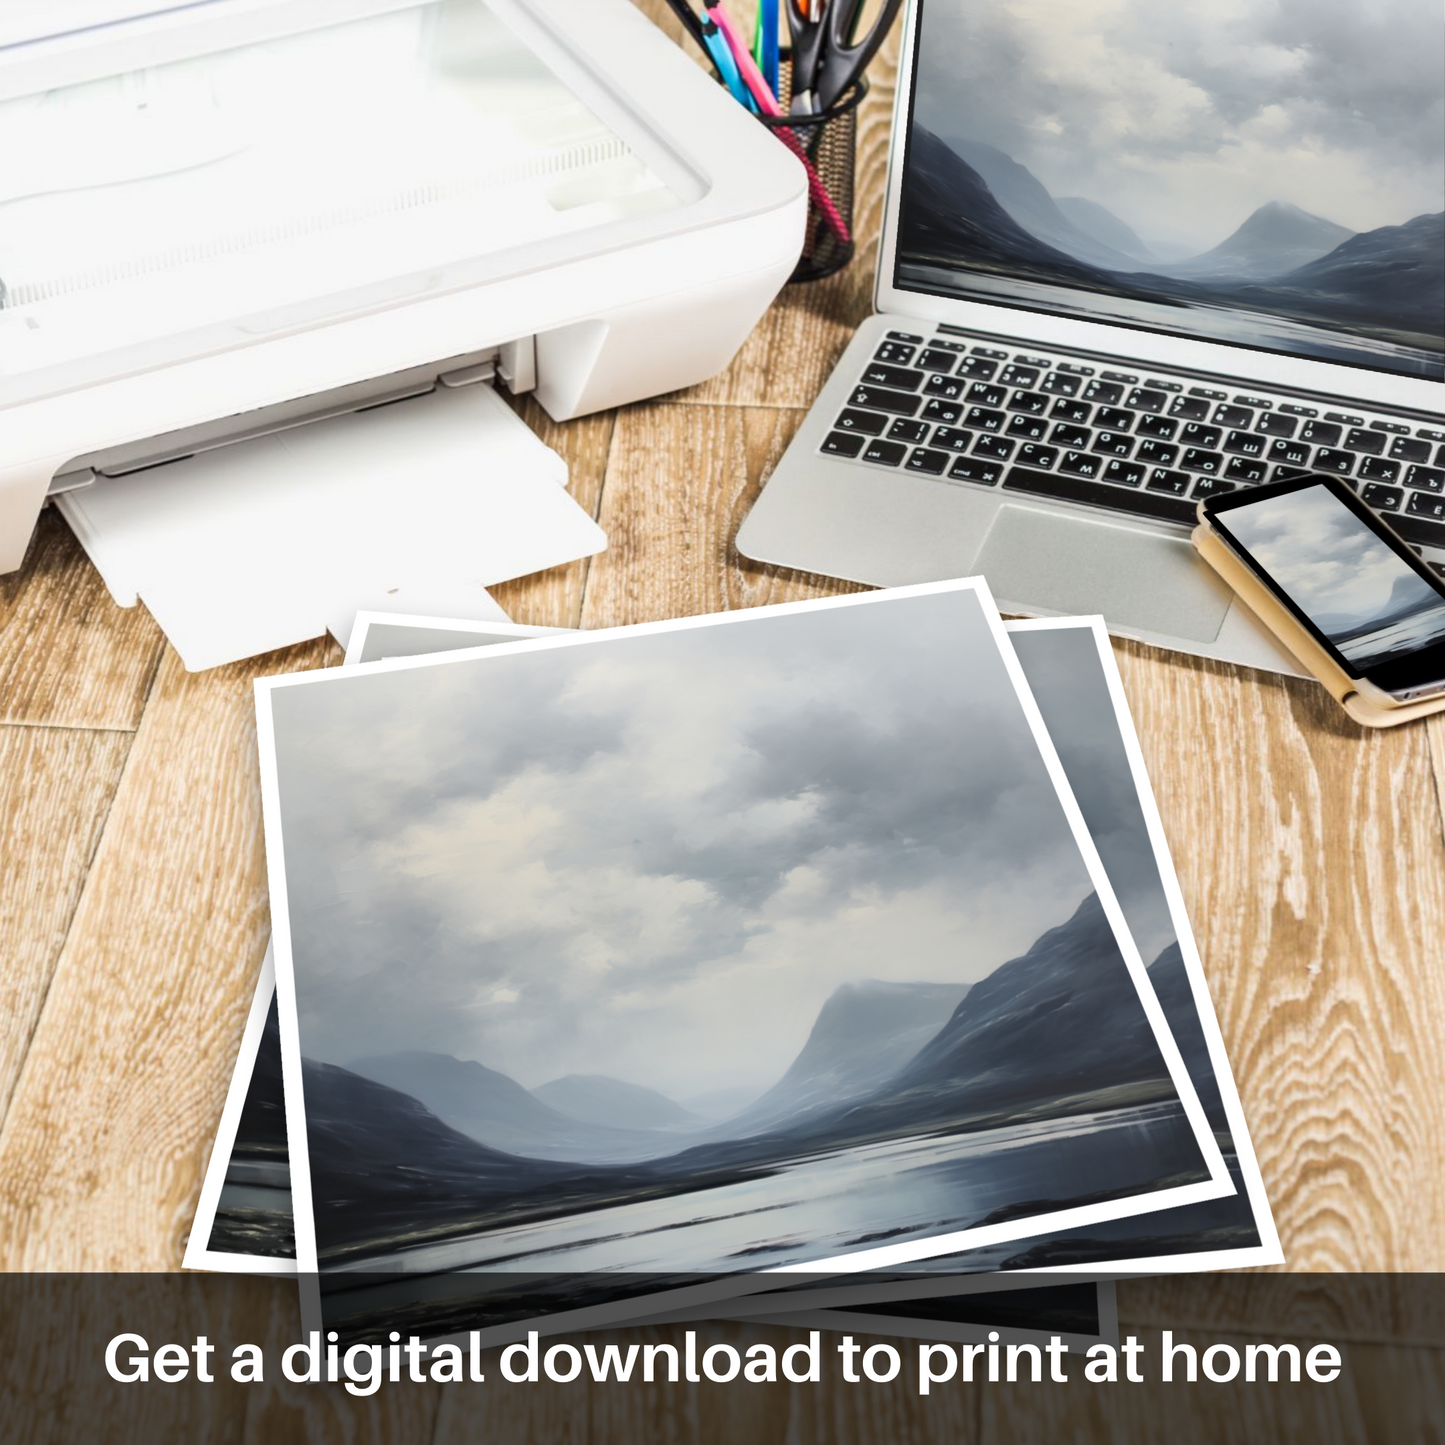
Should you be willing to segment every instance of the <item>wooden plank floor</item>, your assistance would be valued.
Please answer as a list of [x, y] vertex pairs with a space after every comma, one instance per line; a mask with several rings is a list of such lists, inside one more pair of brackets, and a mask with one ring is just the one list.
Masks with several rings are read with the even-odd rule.
[[[254, 676], [337, 663], [339, 650], [324, 641], [201, 675], [187, 675], [143, 609], [118, 609], [58, 516], [45, 514], [23, 569], [0, 583], [0, 1270], [172, 1270], [178, 1267], [268, 928], [250, 684]], [[1445, 1270], [1445, 974], [1438, 940], [1445, 936], [1445, 721], [1370, 735], [1353, 726], [1312, 686], [1118, 643], [1116, 648], [1291, 1270]], [[497, 588], [498, 600], [522, 623], [596, 627], [840, 593], [845, 583], [746, 564], [732, 548], [734, 533], [869, 300], [892, 96], [891, 58], [884, 56], [864, 110], [859, 143], [859, 258], [838, 278], [786, 291], [725, 374], [687, 392], [559, 427], [526, 400], [520, 410], [570, 462], [573, 493], [601, 519], [610, 545], [598, 558]], [[384, 1431], [359, 1403], [268, 1385], [227, 1420], [226, 1439], [464, 1439], [515, 1431], [536, 1439], [1009, 1440], [1045, 1431], [1072, 1439], [1148, 1438], [1165, 1405], [1142, 1386], [1128, 1429], [1101, 1410], [1062, 1429], [1059, 1403], [956, 1394], [923, 1402], [905, 1392], [707, 1391], [662, 1403], [629, 1391], [490, 1399], [484, 1410], [440, 1390], [393, 1394]], [[1422, 1355], [1361, 1368], [1346, 1410], [1317, 1419], [1313, 1438], [1344, 1439], [1402, 1369], [1438, 1372], [1445, 1332], [1434, 1320]], [[1177, 1300], [1163, 1280], [1119, 1287], [1123, 1329], [1168, 1326]], [[284, 1334], [290, 1314], [262, 1291], [251, 1306]], [[1183, 1441], [1213, 1437], [1174, 1416], [1169, 1431]], [[1269, 1331], [1246, 1313], [1219, 1328]], [[676, 34], [662, 0], [642, 5]]]

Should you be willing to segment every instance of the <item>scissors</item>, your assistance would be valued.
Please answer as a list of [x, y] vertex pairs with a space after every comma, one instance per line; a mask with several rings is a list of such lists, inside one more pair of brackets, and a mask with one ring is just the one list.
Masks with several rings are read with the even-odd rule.
[[866, 0], [787, 0], [788, 21], [792, 40], [793, 94], [791, 110], [794, 114], [825, 111], [858, 79], [881, 45], [900, 9], [902, 0], [884, 0], [871, 28], [859, 40], [857, 32]]

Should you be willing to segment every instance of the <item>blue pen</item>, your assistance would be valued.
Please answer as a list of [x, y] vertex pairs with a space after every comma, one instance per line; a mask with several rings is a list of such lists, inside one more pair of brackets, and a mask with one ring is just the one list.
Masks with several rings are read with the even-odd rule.
[[710, 18], [704, 18], [701, 25], [703, 42], [721, 79], [736, 99], [750, 110], [756, 111], [756, 105], [742, 78], [728, 43], [715, 22]]
[[779, 87], [779, 0], [759, 0], [758, 13], [758, 23], [761, 40], [760, 53], [757, 57], [759, 67], [770, 90], [776, 97]]

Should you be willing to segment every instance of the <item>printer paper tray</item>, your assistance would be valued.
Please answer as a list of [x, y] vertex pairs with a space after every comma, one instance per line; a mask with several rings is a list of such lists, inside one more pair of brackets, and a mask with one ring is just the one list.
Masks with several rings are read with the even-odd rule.
[[596, 553], [606, 545], [601, 528], [565, 493], [566, 464], [525, 426], [488, 385], [453, 388], [249, 440], [62, 494], [55, 499], [120, 605], [144, 600], [190, 670], [202, 670], [331, 632], [345, 644], [356, 612], [363, 608], [487, 620], [503, 616], [484, 590], [488, 585]]

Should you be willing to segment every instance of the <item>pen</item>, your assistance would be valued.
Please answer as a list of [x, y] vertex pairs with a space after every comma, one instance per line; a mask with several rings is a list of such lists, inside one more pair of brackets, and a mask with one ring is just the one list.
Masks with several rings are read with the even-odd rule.
[[735, 24], [719, 0], [705, 0], [707, 16], [716, 26], [730, 50], [741, 80], [762, 112], [774, 116], [782, 114], [775, 95], [767, 84]]
[[707, 48], [700, 19], [686, 0], [668, 0], [669, 6], [681, 24], [697, 45], [706, 52]]
[[709, 7], [708, 17], [700, 21], [702, 43], [724, 83], [738, 101], [753, 110], [757, 110], [757, 103], [753, 93], [741, 74], [735, 48], [726, 34], [716, 22]]
[[776, 97], [779, 92], [778, 0], [759, 0], [756, 15], [753, 54], [765, 82]]

